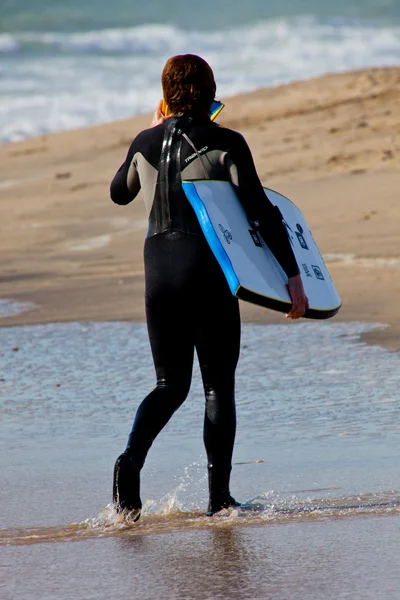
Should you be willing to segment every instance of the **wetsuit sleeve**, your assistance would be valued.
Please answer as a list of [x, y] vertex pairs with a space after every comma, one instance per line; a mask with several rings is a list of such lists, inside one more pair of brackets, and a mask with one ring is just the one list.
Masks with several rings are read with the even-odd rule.
[[300, 273], [279, 209], [268, 199], [258, 176], [256, 170], [251, 152], [245, 140], [241, 135], [237, 134], [235, 141], [228, 153], [228, 165], [229, 175], [247, 215], [250, 220], [259, 222], [259, 231], [266, 244], [272, 252], [289, 278]]
[[132, 143], [130, 147], [125, 161], [121, 166], [114, 177], [110, 187], [110, 196], [114, 203], [121, 205], [126, 205], [129, 203], [136, 197], [140, 190], [140, 182], [137, 169], [136, 156], [140, 146], [140, 133]]

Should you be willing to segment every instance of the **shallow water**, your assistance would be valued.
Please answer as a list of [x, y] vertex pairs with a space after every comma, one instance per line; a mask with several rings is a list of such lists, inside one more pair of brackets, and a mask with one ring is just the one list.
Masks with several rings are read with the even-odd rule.
[[112, 462], [124, 447], [137, 404], [153, 385], [153, 371], [145, 326], [129, 323], [71, 324], [0, 328], [0, 400], [1, 438], [0, 466], [3, 478], [0, 494], [1, 598], [50, 599], [155, 598], [394, 598], [400, 588], [399, 548], [400, 479], [398, 465], [400, 356], [359, 342], [359, 335], [371, 325], [304, 322], [285, 326], [245, 325], [237, 382], [238, 430], [231, 490], [245, 505], [239, 510], [226, 511], [211, 519], [204, 516], [207, 501], [205, 459], [202, 443], [203, 400], [197, 365], [190, 396], [154, 444], [143, 472], [144, 517], [135, 525], [120, 521], [110, 506]]
[[10, 300], [4, 299], [0, 299], [0, 319], [6, 317], [15, 315], [30, 310], [34, 309], [34, 304], [26, 302], [17, 302]]

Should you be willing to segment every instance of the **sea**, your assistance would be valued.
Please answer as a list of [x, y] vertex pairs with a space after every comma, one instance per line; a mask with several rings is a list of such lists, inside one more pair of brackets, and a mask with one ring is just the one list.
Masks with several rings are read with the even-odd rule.
[[167, 58], [178, 53], [197, 53], [209, 61], [214, 70], [220, 98], [254, 89], [351, 69], [400, 64], [400, 4], [399, 0], [259, 0], [204, 0], [200, 3], [180, 0], [153, 0], [149, 2], [134, 0], [67, 0], [0, 0], [0, 142], [8, 142], [132, 116], [153, 110], [161, 96], [160, 73]]
[[[136, 408], [155, 383], [146, 325], [126, 322], [55, 324], [0, 328], [0, 508], [0, 597], [4, 600], [106, 600], [141, 599], [215, 600], [278, 600], [399, 599], [400, 582], [400, 479], [398, 455], [400, 438], [400, 355], [363, 343], [360, 335], [381, 325], [331, 322], [244, 326], [236, 389], [238, 426], [230, 490], [243, 505], [211, 517], [204, 516], [207, 504], [206, 459], [202, 439], [204, 400], [197, 363], [189, 397], [153, 444], [142, 474], [143, 515], [138, 523], [127, 523], [116, 514], [111, 503], [113, 461], [124, 448]], [[32, 308], [9, 304], [10, 312]]]

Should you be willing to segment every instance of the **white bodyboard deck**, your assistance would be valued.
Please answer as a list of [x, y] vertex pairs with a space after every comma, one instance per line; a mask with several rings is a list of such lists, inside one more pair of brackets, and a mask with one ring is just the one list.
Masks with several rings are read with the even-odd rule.
[[[260, 234], [251, 227], [244, 210], [231, 184], [224, 181], [200, 180], [198, 181], [184, 181], [182, 185], [186, 195], [195, 212], [209, 245], [224, 273], [232, 293], [240, 299], [281, 312], [288, 312], [291, 306], [291, 302], [287, 287], [287, 276], [262, 239]], [[341, 306], [341, 302], [325, 264], [302, 213], [289, 199], [272, 190], [264, 189], [269, 199], [280, 209], [301, 274], [305, 292], [309, 300], [309, 308], [304, 316], [315, 319], [326, 319], [336, 314]]]

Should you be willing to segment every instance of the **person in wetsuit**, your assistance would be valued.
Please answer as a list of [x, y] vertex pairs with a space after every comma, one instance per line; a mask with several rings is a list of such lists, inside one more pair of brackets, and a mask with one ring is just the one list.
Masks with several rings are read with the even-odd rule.
[[235, 371], [239, 356], [240, 338], [240, 319], [238, 301], [231, 293], [222, 270], [211, 252], [194, 212], [182, 189], [181, 180], [215, 179], [231, 182], [249, 218], [257, 222], [259, 232], [287, 274], [292, 307], [287, 316], [294, 319], [302, 316], [308, 305], [297, 266], [280, 213], [266, 197], [256, 171], [250, 149], [241, 134], [227, 128], [220, 127], [209, 119], [209, 113], [216, 91], [213, 71], [204, 60], [194, 55], [181, 55], [168, 60], [162, 72], [162, 86], [165, 100], [172, 114], [167, 117], [161, 113], [162, 101], [155, 113], [151, 127], [139, 133], [130, 146], [126, 159], [111, 182], [111, 198], [117, 204], [128, 205], [142, 189], [149, 221], [144, 250], [146, 319], [157, 380], [156, 386], [141, 403], [137, 411], [125, 451], [117, 459], [114, 470], [113, 501], [118, 512], [126, 511], [135, 520], [139, 518], [142, 505], [140, 497], [140, 472], [153, 441], [186, 398], [190, 388], [195, 349], [199, 362], [205, 394], [204, 440], [207, 455], [209, 484], [209, 500], [207, 514], [211, 515], [226, 507], [239, 505], [231, 495], [229, 486], [236, 425], [235, 402]]

